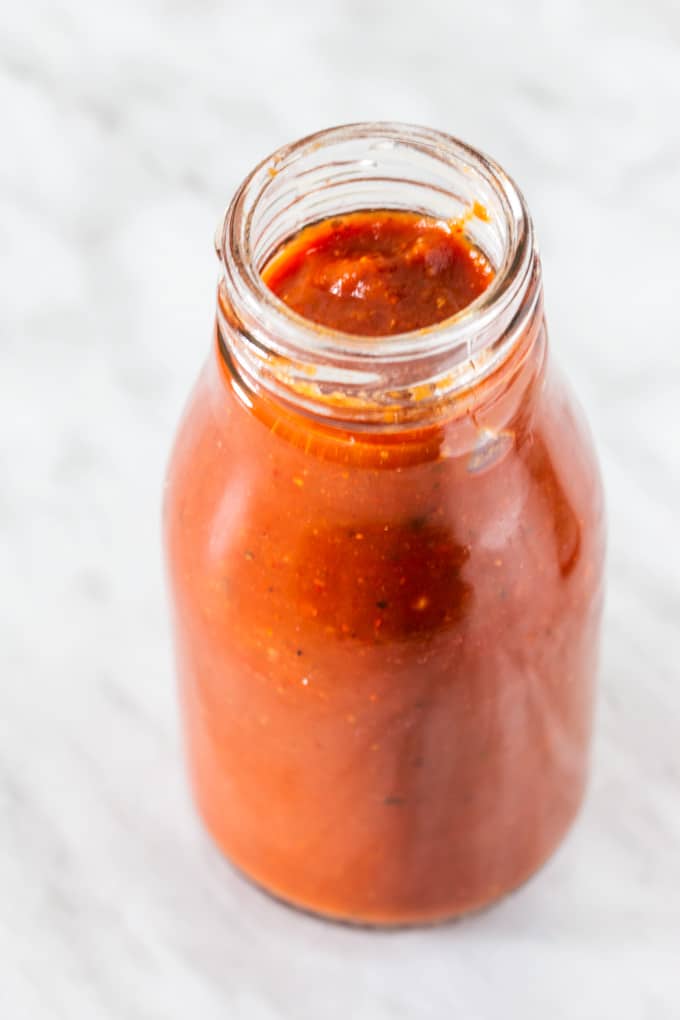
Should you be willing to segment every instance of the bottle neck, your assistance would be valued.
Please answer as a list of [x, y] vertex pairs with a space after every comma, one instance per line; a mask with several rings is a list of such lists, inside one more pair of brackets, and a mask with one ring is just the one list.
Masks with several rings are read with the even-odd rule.
[[[497, 165], [449, 137], [418, 128], [379, 124], [332, 129], [281, 150], [257, 167], [236, 194], [215, 241], [224, 272], [218, 288], [217, 330], [219, 351], [240, 389], [343, 428], [401, 429], [477, 413], [505, 393], [528, 359], [541, 360], [534, 348], [543, 338], [541, 272], [530, 218], [520, 193]], [[494, 267], [496, 276], [485, 292], [453, 318], [415, 332], [375, 339], [337, 332], [303, 319], [280, 301], [263, 282], [259, 273], [271, 254], [303, 226], [316, 220], [364, 208], [410, 209], [441, 219], [462, 222], [469, 242], [482, 250]]]

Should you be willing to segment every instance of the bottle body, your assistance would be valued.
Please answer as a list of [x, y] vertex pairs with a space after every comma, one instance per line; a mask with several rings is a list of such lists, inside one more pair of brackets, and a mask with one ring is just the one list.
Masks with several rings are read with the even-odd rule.
[[550, 362], [540, 310], [529, 342], [474, 394], [472, 408], [408, 430], [338, 427], [260, 393], [248, 393], [217, 341], [182, 421], [169, 469], [165, 509], [165, 533], [186, 744], [194, 794], [206, 826], [228, 857], [250, 877], [287, 901], [329, 916], [365, 923], [396, 924], [432, 921], [478, 909], [523, 882], [552, 852], [577, 812], [586, 780], [601, 603], [604, 529], [599, 474], [587, 431], [561, 377]]

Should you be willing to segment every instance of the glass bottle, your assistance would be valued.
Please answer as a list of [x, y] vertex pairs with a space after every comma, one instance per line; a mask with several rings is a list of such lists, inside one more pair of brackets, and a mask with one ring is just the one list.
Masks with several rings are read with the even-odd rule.
[[[178, 431], [165, 494], [165, 537], [188, 764], [198, 810], [216, 843], [240, 870], [279, 897], [323, 915], [374, 925], [428, 922], [476, 910], [524, 882], [556, 848], [577, 812], [586, 780], [603, 586], [604, 523], [601, 484], [589, 434], [574, 399], [549, 356], [540, 269], [530, 215], [516, 186], [494, 162], [449, 136], [418, 127], [390, 124], [358, 124], [327, 130], [283, 148], [255, 168], [238, 190], [215, 237], [221, 265], [215, 339]], [[378, 340], [340, 333], [309, 322], [286, 307], [262, 282], [259, 271], [273, 252], [303, 226], [325, 217], [368, 208], [407, 209], [458, 222], [495, 267], [495, 279], [484, 293], [455, 317], [425, 329]]]

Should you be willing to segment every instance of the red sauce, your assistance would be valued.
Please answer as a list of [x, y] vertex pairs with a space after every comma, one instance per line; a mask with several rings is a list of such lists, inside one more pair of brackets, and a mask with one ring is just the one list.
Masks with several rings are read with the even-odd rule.
[[305, 228], [268, 262], [262, 273], [266, 283], [292, 309], [308, 319], [337, 330], [365, 336], [382, 336], [424, 328], [454, 315], [480, 296], [493, 278], [493, 270], [486, 256], [466, 240], [462, 221], [452, 224], [410, 212], [382, 210], [357, 212], [323, 221]]
[[[218, 344], [192, 398], [176, 443], [167, 483], [166, 530], [186, 733], [193, 785], [200, 811], [216, 841], [239, 867], [274, 893], [314, 911], [363, 922], [396, 923], [432, 920], [479, 908], [525, 880], [555, 848], [576, 812], [585, 782], [601, 596], [603, 538], [599, 479], [587, 433], [554, 370], [547, 374], [545, 333], [540, 306], [526, 336], [500, 368], [431, 423], [404, 429], [338, 427], [253, 388], [246, 393]], [[484, 291], [493, 269], [457, 228], [410, 213], [362, 212], [310, 226], [275, 255], [262, 274], [271, 288], [297, 312], [327, 326], [373, 336], [426, 326], [460, 310]]]

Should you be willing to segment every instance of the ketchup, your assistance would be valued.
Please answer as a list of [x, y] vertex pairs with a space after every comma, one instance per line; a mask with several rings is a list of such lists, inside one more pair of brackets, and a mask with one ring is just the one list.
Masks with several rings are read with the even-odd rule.
[[[546, 369], [546, 337], [540, 301], [520, 338], [494, 372], [444, 403], [437, 418], [406, 429], [327, 420], [247, 380], [230, 354], [236, 312], [223, 316], [214, 349], [185, 414], [171, 461], [166, 498], [166, 538], [188, 759], [198, 808], [216, 842], [245, 873], [277, 895], [318, 913], [364, 923], [397, 924], [436, 920], [479, 908], [526, 880], [552, 852], [577, 812], [586, 778], [601, 599], [603, 539], [600, 481], [587, 434], [557, 374]], [[494, 279], [494, 266], [466, 237], [465, 227], [410, 211], [379, 209], [352, 212], [309, 225], [281, 246], [260, 270], [265, 283], [292, 312], [323, 327], [373, 339], [431, 327], [472, 307]]]
[[493, 270], [486, 256], [466, 240], [462, 222], [448, 223], [411, 212], [374, 209], [331, 218], [305, 228], [268, 262], [261, 275], [270, 288], [292, 309], [309, 320], [348, 333], [377, 337], [421, 329], [453, 316], [477, 298], [493, 279]]

